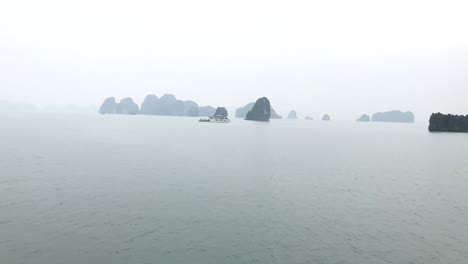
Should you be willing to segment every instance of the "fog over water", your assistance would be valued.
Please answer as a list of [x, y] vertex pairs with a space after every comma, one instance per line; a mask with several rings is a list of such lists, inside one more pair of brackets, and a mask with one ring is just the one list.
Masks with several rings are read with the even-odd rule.
[[[427, 130], [430, 112], [468, 114], [468, 0], [35, 0], [0, 1], [0, 264], [129, 263], [225, 264], [468, 264], [468, 133], [432, 133]], [[180, 115], [181, 116], [133, 115], [139, 111], [130, 98], [118, 105], [112, 98], [98, 114], [101, 103], [108, 97], [115, 97], [117, 102], [129, 96], [140, 105], [148, 94], [173, 94], [180, 100], [194, 100], [200, 106], [224, 107], [229, 111], [230, 124], [224, 117], [198, 120], [216, 108], [204, 107], [204, 114], [195, 103], [178, 101], [167, 95], [163, 101], [153, 97], [146, 103], [149, 114]], [[468, 131], [468, 118], [433, 115], [430, 131]], [[273, 119], [269, 123], [234, 118], [236, 109], [263, 97], [249, 115], [251, 119], [267, 121], [272, 108], [285, 118], [291, 110], [297, 111], [298, 120]], [[363, 115], [363, 120], [411, 123], [354, 122]], [[395, 110], [372, 118], [372, 113]], [[320, 121], [329, 113], [330, 121]]]
[[463, 1], [352, 1], [329, 1], [325, 3], [309, 1], [237, 1], [233, 4], [215, 1], [110, 1], [4, 1], [0, 6], [0, 98], [16, 102], [35, 103], [43, 105], [54, 104], [99, 105], [107, 96], [130, 97], [141, 103], [145, 95], [171, 93], [182, 99], [191, 99], [202, 105], [242, 106], [262, 96], [268, 96], [277, 110], [284, 115], [293, 108], [302, 116], [327, 113], [342, 119], [356, 118], [360, 114], [394, 109], [411, 110], [424, 120], [431, 111], [464, 113], [468, 110], [463, 98], [467, 98], [468, 37], [465, 32], [467, 3]]

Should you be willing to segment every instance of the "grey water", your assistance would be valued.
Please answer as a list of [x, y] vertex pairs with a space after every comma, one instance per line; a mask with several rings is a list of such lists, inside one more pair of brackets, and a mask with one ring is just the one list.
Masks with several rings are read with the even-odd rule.
[[274, 120], [268, 124], [236, 120], [229, 124], [198, 123], [196, 118], [78, 114], [23, 114], [0, 115], [0, 263], [68, 263], [191, 263], [338, 263], [381, 264], [396, 263], [452, 264], [468, 263], [468, 134], [428, 133], [425, 122], [409, 124], [367, 123], [338, 121]]

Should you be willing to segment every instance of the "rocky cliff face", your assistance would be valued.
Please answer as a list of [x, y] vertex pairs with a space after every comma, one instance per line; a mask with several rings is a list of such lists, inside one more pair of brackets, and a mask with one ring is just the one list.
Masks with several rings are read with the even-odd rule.
[[255, 103], [253, 102], [252, 102], [243, 107], [238, 108], [235, 113], [235, 117], [238, 118], [243, 118], [245, 119], [247, 114], [253, 107]]
[[226, 108], [224, 107], [218, 107], [215, 112], [214, 116], [219, 116], [228, 117], [228, 112]]
[[271, 117], [269, 118], [274, 119], [282, 119], [283, 117], [281, 115], [277, 114], [275, 110], [271, 107]]
[[99, 113], [104, 114], [116, 114], [117, 110], [117, 105], [116, 101], [114, 97], [110, 97], [110, 98], [105, 99], [99, 110]]
[[363, 114], [363, 115], [356, 120], [356, 121], [361, 122], [370, 122], [370, 116], [366, 114]]
[[441, 132], [468, 132], [468, 115], [465, 116], [461, 115], [444, 114], [438, 113], [433, 113], [430, 118], [429, 123], [429, 128], [428, 126], [429, 131], [434, 132], [438, 131]]
[[268, 122], [270, 118], [271, 114], [271, 107], [270, 102], [267, 97], [262, 97], [257, 100], [252, 109], [247, 114], [245, 120], [259, 121]]
[[117, 114], [122, 114], [135, 115], [139, 113], [139, 108], [137, 104], [135, 103], [134, 102], [132, 98], [123, 98], [117, 106]]
[[141, 105], [140, 114], [147, 115], [155, 115], [157, 110], [158, 98], [156, 95], [147, 95]]
[[[248, 112], [253, 109], [255, 103], [253, 102], [252, 102], [243, 107], [241, 107], [236, 110], [235, 117], [238, 118], [246, 118]], [[270, 111], [271, 115], [270, 118], [273, 119], [282, 119], [282, 116], [277, 114], [273, 108], [271, 108]]]
[[324, 114], [322, 118], [323, 121], [330, 121], [331, 119], [329, 115], [328, 114]]
[[118, 104], [115, 102], [115, 98], [112, 97], [105, 100], [99, 112], [103, 114], [133, 114], [152, 115], [175, 116], [188, 116], [192, 117], [203, 116], [210, 116], [214, 114], [215, 110], [212, 106], [199, 107], [197, 103], [189, 100], [185, 101], [179, 100], [172, 94], [166, 94], [159, 98], [155, 95], [147, 95], [141, 105], [141, 109], [137, 110], [135, 109], [139, 108], [134, 106], [133, 100], [129, 101], [130, 98], [125, 98], [122, 102]]
[[412, 112], [408, 111], [409, 112], [403, 112], [398, 110], [395, 110], [391, 111], [375, 113], [372, 117], [372, 121], [375, 122], [390, 122], [409, 123], [413, 123], [414, 121], [414, 116]]
[[177, 100], [175, 96], [171, 94], [164, 94], [158, 101], [155, 107], [156, 111], [155, 110], [155, 115], [174, 116], [176, 116], [176, 106]]
[[204, 106], [199, 108], [199, 116], [205, 116], [203, 117], [213, 116], [216, 110], [214, 107], [208, 106]]
[[186, 113], [187, 116], [190, 117], [196, 117], [200, 116], [200, 110], [198, 109], [201, 109], [197, 107], [193, 107], [189, 109], [188, 109]]
[[199, 115], [199, 108], [198, 104], [193, 101], [187, 100], [185, 101], [184, 102], [184, 115], [187, 116], [194, 117], [198, 117]]
[[291, 110], [288, 115], [287, 119], [297, 119], [297, 114], [295, 110]]

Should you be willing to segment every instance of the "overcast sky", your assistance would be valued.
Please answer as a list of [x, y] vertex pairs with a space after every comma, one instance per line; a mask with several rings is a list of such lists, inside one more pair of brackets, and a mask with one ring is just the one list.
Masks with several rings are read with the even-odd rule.
[[268, 96], [277, 110], [283, 114], [295, 108], [300, 115], [328, 113], [341, 116], [396, 109], [411, 110], [423, 117], [432, 110], [468, 114], [468, 1], [434, 0], [273, 1], [269, 0], [204, 1], [124, 1], [112, 0], [48, 1], [0, 0], [0, 99], [41, 104], [56, 104], [99, 105], [107, 96], [132, 97], [139, 104], [146, 94], [174, 93], [178, 98], [194, 100], [202, 105], [241, 106], [261, 96]]

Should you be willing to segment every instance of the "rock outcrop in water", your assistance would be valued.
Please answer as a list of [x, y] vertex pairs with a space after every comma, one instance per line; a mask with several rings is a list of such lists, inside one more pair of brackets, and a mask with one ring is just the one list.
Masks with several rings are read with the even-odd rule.
[[356, 121], [361, 122], [370, 122], [370, 116], [366, 114], [363, 114], [363, 115], [356, 120]]
[[330, 121], [331, 119], [329, 115], [328, 114], [324, 114], [322, 118], [323, 121]]
[[307, 116], [306, 115], [305, 120], [313, 120], [313, 118], [309, 116]]
[[158, 100], [156, 106], [155, 104], [155, 108], [156, 110], [155, 115], [171, 116], [182, 116], [184, 115], [183, 110], [184, 112], [184, 105], [182, 101], [178, 101], [174, 95], [170, 94], [165, 94]]
[[250, 103], [246, 105], [246, 106], [238, 108], [235, 113], [235, 117], [238, 118], [245, 118], [247, 114], [253, 107], [255, 103]]
[[123, 98], [117, 106], [117, 114], [122, 114], [135, 115], [139, 113], [139, 108], [137, 104], [135, 103], [134, 102], [132, 98]]
[[199, 107], [197, 103], [189, 100], [183, 101], [177, 99], [173, 94], [166, 94], [159, 98], [155, 95], [147, 95], [141, 105], [141, 109], [137, 110], [138, 106], [129, 98], [124, 99], [118, 105], [115, 101], [115, 98], [111, 97], [106, 99], [100, 109], [99, 112], [103, 114], [134, 114], [151, 115], [174, 116], [187, 116], [191, 117], [206, 116], [210, 116], [214, 114], [215, 110], [212, 106]]
[[273, 108], [269, 109], [271, 110], [271, 114], [270, 118], [273, 119], [282, 119], [283, 117], [281, 115], [277, 114], [277, 113]]
[[155, 115], [157, 110], [158, 98], [156, 95], [147, 95], [141, 105], [140, 114], [147, 115]]
[[291, 110], [288, 115], [287, 119], [297, 119], [297, 114], [295, 110]]
[[187, 108], [186, 115], [186, 116], [191, 117], [196, 117], [200, 116], [200, 108], [196, 107], [192, 107], [188, 109]]
[[228, 117], [228, 112], [226, 108], [224, 107], [218, 107], [215, 112], [214, 116], [217, 116]]
[[405, 112], [403, 112], [398, 110], [394, 110], [392, 111], [383, 112], [375, 113], [372, 117], [372, 122], [386, 122], [407, 123], [413, 123], [414, 121], [414, 117], [413, 113], [409, 111]]
[[116, 101], [114, 97], [110, 97], [106, 99], [105, 99], [99, 110], [99, 113], [104, 114], [116, 114], [117, 112], [117, 105]]
[[461, 115], [444, 114], [438, 113], [433, 113], [430, 118], [429, 123], [429, 128], [428, 126], [429, 131], [434, 132], [468, 132], [468, 115], [465, 116]]
[[[243, 107], [238, 108], [235, 113], [235, 117], [238, 118], [246, 118], [247, 114], [253, 107], [255, 103], [253, 102], [252, 102]], [[282, 116], [277, 114], [273, 108], [271, 108], [270, 111], [271, 115], [270, 118], [273, 119], [282, 119]]]
[[198, 117], [199, 115], [199, 108], [198, 104], [192, 101], [188, 100], [187, 100], [183, 102], [184, 107], [183, 111], [183, 115], [191, 117]]
[[204, 106], [199, 108], [199, 116], [205, 116], [203, 117], [213, 116], [216, 111], [217, 110], [213, 107], [209, 106]]
[[270, 120], [271, 114], [271, 107], [270, 102], [267, 97], [263, 97], [258, 99], [251, 110], [247, 113], [245, 120], [258, 121], [268, 122]]

